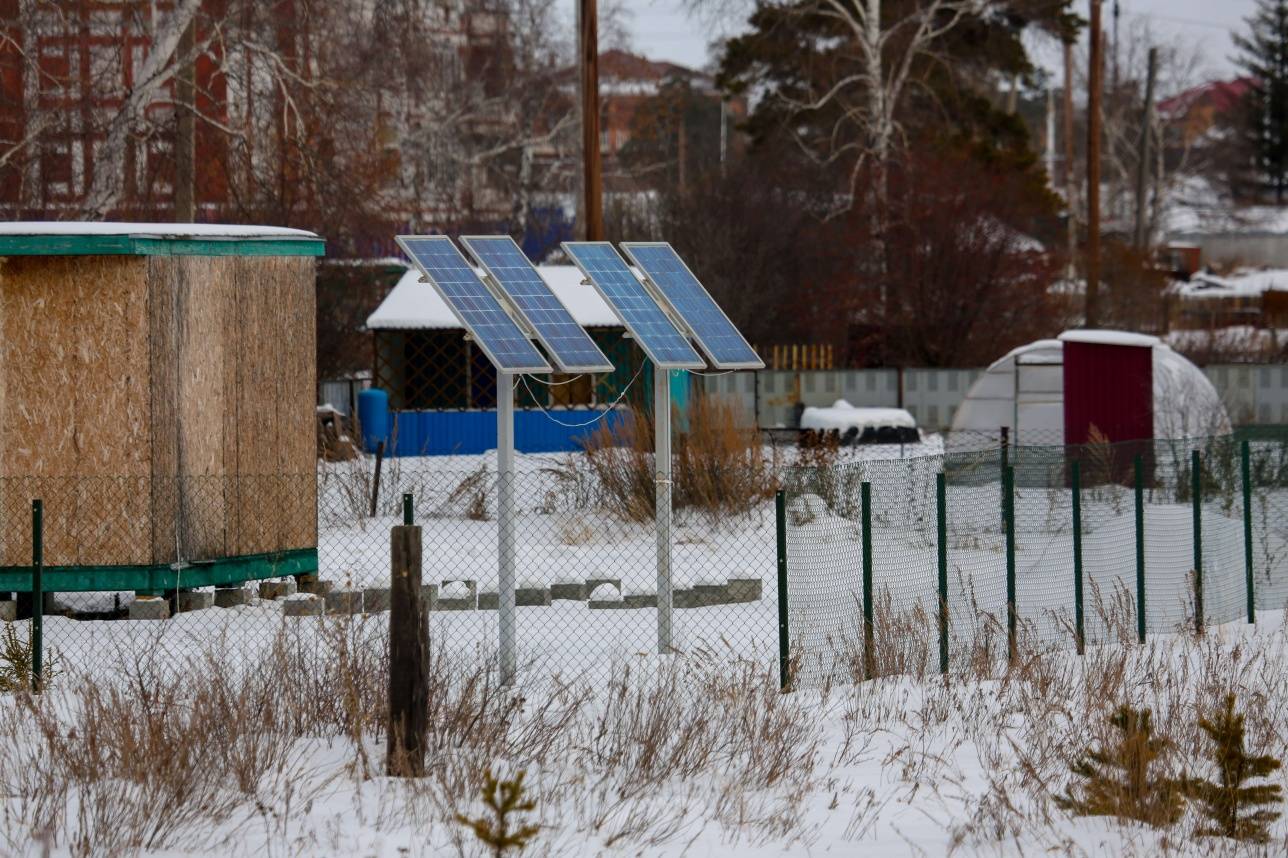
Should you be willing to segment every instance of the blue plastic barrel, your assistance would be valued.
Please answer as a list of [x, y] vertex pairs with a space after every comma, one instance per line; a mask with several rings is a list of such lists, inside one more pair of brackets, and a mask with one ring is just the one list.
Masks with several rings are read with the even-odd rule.
[[362, 446], [368, 452], [375, 452], [380, 441], [385, 441], [387, 448], [389, 443], [390, 421], [388, 393], [378, 388], [369, 388], [359, 393], [357, 400], [357, 409], [362, 435]]

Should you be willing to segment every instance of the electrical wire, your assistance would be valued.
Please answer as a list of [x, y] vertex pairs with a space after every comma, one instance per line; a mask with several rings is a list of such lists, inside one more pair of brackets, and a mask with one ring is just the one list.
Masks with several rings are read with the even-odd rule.
[[582, 373], [564, 381], [552, 382], [544, 381], [533, 376], [525, 376], [538, 383], [548, 387], [556, 387], [570, 384], [586, 376], [586, 374]]
[[637, 371], [615, 400], [611, 403], [596, 417], [588, 421], [580, 423], [568, 423], [555, 418], [545, 407], [538, 402], [535, 395], [527, 383], [529, 376], [525, 373], [520, 375], [520, 379], [537, 408], [550, 420], [560, 426], [567, 428], [583, 428], [604, 420], [611, 411], [622, 401], [642, 372], [644, 367], [642, 363]]

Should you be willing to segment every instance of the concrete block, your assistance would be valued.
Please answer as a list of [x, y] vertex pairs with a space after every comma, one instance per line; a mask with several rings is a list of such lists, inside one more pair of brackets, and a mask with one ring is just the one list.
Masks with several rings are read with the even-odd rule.
[[264, 581], [259, 584], [259, 590], [260, 598], [266, 600], [272, 600], [284, 598], [297, 593], [297, 585], [294, 579], [287, 578], [281, 581]]
[[228, 608], [250, 604], [251, 591], [244, 587], [218, 588], [213, 593], [215, 607]]
[[589, 578], [585, 580], [584, 591], [587, 599], [594, 592], [595, 588], [601, 584], [608, 583], [613, 585], [620, 593], [621, 589], [621, 578]]
[[[476, 608], [478, 599], [477, 590], [477, 581], [473, 579], [451, 579], [443, 581], [437, 597], [437, 602], [433, 609], [439, 611], [472, 610]], [[460, 584], [466, 585], [467, 595], [455, 595], [461, 591]], [[448, 589], [454, 594], [450, 596], [443, 595]]]
[[593, 610], [617, 610], [624, 609], [628, 607], [625, 600], [599, 601], [592, 600], [587, 603], [589, 608]]
[[323, 597], [326, 613], [338, 615], [352, 615], [361, 613], [363, 608], [363, 594], [361, 590], [353, 589], [329, 590]]
[[422, 584], [421, 598], [423, 611], [431, 612], [437, 609], [438, 595], [438, 586], [434, 584]]
[[128, 614], [130, 620], [164, 620], [170, 617], [170, 608], [168, 599], [157, 597], [141, 597], [136, 599], [130, 604]]
[[391, 589], [386, 587], [365, 588], [362, 592], [364, 612], [368, 614], [389, 611], [391, 604]]
[[693, 588], [699, 599], [706, 605], [713, 605], [726, 604], [730, 602], [726, 584], [697, 584]]
[[486, 591], [478, 594], [478, 599], [477, 606], [478, 610], [499, 610], [499, 593]]
[[551, 589], [544, 587], [518, 587], [515, 592], [516, 606], [550, 606], [552, 599]]
[[0, 621], [7, 622], [12, 622], [16, 621], [17, 613], [17, 603], [13, 600], [0, 601]]
[[727, 584], [727, 592], [730, 603], [747, 603], [759, 601], [762, 597], [763, 581], [759, 578], [730, 578]]
[[324, 605], [324, 599], [309, 594], [307, 598], [286, 598], [282, 600], [283, 612], [284, 616], [293, 617], [322, 616]]
[[657, 608], [657, 594], [626, 594], [623, 600], [623, 606], [628, 609]]
[[180, 591], [177, 595], [177, 612], [183, 613], [211, 608], [214, 604], [214, 592], [206, 590], [198, 591]]
[[325, 596], [334, 590], [334, 581], [318, 579], [312, 576], [301, 576], [297, 583], [297, 592], [321, 596]]
[[581, 581], [574, 583], [570, 583], [552, 584], [549, 589], [550, 595], [552, 600], [566, 600], [585, 601], [589, 592]]
[[702, 606], [703, 603], [695, 592], [691, 589], [677, 589], [672, 592], [673, 607], [677, 609], [684, 608], [693, 608]]

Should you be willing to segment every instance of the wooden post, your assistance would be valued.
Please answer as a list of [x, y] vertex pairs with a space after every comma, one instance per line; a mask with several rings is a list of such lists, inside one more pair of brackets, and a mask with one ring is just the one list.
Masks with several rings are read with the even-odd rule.
[[195, 17], [188, 24], [181, 35], [176, 58], [177, 70], [174, 83], [176, 120], [174, 201], [174, 221], [181, 223], [195, 222], [196, 217], [195, 184], [195, 77], [196, 59], [195, 55]]
[[382, 465], [385, 448], [385, 444], [384, 440], [380, 440], [377, 445], [374, 474], [370, 507], [370, 517], [376, 517], [378, 510], [379, 490]]
[[1090, 0], [1090, 41], [1087, 137], [1087, 242], [1085, 308], [1085, 327], [1094, 329], [1098, 324], [1098, 297], [1100, 266], [1100, 162], [1102, 59], [1101, 0]]
[[401, 525], [391, 529], [391, 571], [388, 702], [389, 706], [386, 771], [389, 776], [418, 777], [424, 774], [428, 719], [428, 628], [422, 600], [422, 544], [420, 527]]
[[1073, 268], [1076, 257], [1077, 239], [1076, 172], [1074, 168], [1075, 154], [1074, 137], [1073, 66], [1073, 46], [1071, 42], [1064, 42], [1064, 51], [1063, 136], [1064, 140], [1063, 185], [1066, 190], [1066, 201], [1068, 209], [1067, 234], [1068, 263], [1070, 267], [1070, 279], [1073, 280]]
[[602, 176], [599, 118], [597, 0], [579, 0], [579, 33], [581, 61], [582, 128], [585, 237], [587, 241], [603, 241]]

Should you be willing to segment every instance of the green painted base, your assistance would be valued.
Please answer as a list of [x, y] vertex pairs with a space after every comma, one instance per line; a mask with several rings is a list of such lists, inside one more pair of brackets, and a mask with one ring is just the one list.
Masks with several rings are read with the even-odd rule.
[[125, 255], [170, 256], [190, 255], [205, 256], [322, 256], [325, 252], [325, 242], [319, 238], [297, 237], [265, 238], [157, 238], [124, 234], [120, 235], [44, 235], [34, 236], [8, 235], [0, 236], [0, 256], [43, 255]]
[[[133, 591], [159, 594], [173, 589], [231, 585], [253, 580], [318, 573], [317, 548], [308, 548], [193, 562], [177, 570], [168, 565], [48, 566], [43, 568], [42, 589], [46, 592], [119, 591]], [[30, 566], [0, 566], [0, 591], [30, 592], [32, 588], [32, 570]]]

